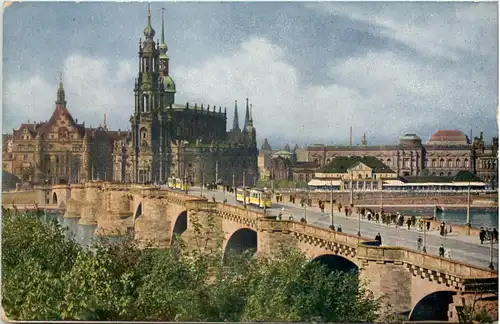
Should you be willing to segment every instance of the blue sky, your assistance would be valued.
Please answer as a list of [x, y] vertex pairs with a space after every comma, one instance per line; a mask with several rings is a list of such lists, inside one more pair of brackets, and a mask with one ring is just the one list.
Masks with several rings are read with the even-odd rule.
[[[243, 118], [245, 97], [253, 104], [254, 125], [257, 129], [259, 144], [266, 136], [274, 148], [285, 144], [348, 143], [349, 126], [353, 126], [353, 143], [359, 143], [365, 132], [369, 144], [396, 144], [400, 135], [416, 132], [424, 141], [438, 129], [458, 129], [469, 135], [471, 128], [475, 137], [483, 129], [488, 140], [497, 134], [496, 111], [498, 104], [498, 27], [496, 3], [391, 3], [261, 2], [233, 3], [151, 2], [152, 22], [158, 38], [161, 32], [161, 7], [165, 8], [166, 40], [169, 47], [171, 74], [177, 85], [176, 103], [204, 103], [228, 108], [228, 129], [231, 125], [235, 99], [239, 101], [239, 115]], [[3, 18], [3, 133], [9, 132], [23, 121], [41, 121], [49, 118], [54, 108], [59, 71], [62, 71], [69, 109], [74, 117], [90, 126], [101, 124], [106, 112], [109, 124], [112, 129], [128, 129], [133, 107], [133, 87], [138, 65], [138, 43], [147, 21], [147, 3], [77, 3], [25, 2], [12, 4], [5, 10]]]

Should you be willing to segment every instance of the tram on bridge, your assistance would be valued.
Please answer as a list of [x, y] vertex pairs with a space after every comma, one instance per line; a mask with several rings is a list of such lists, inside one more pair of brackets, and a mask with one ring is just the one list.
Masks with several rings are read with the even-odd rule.
[[169, 188], [171, 189], [175, 189], [179, 190], [184, 191], [189, 189], [189, 185], [188, 183], [184, 183], [180, 178], [169, 178], [167, 183]]
[[272, 205], [271, 200], [271, 193], [261, 189], [250, 189], [236, 188], [236, 201], [241, 202], [239, 203], [244, 203], [244, 199], [243, 197], [245, 192], [245, 204], [256, 206], [260, 208], [271, 208]]

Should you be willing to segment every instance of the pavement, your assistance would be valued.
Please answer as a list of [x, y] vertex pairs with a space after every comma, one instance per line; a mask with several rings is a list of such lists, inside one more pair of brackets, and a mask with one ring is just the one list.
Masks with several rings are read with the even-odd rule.
[[[426, 233], [426, 245], [427, 253], [433, 255], [438, 255], [438, 249], [442, 243], [445, 249], [449, 249], [451, 259], [457, 260], [465, 263], [485, 268], [489, 267], [490, 261], [490, 249], [492, 251], [494, 268], [498, 270], [498, 257], [499, 245], [496, 241], [491, 248], [489, 241], [481, 245], [477, 236], [470, 236], [460, 235], [453, 233], [449, 234], [445, 237], [440, 236], [438, 230], [432, 230]], [[382, 239], [382, 245], [391, 246], [398, 246], [417, 250], [417, 241], [418, 237], [423, 237], [423, 233], [412, 227], [409, 231], [406, 226], [397, 228], [395, 225], [386, 225], [365, 219], [360, 219], [360, 229], [362, 237], [373, 238], [380, 232]], [[269, 215], [277, 215], [284, 208], [283, 216], [286, 220], [291, 214], [297, 221], [304, 216], [304, 208], [285, 201], [278, 203], [274, 199], [272, 205], [273, 207], [266, 210]], [[344, 232], [348, 234], [357, 235], [358, 229], [358, 216], [354, 212], [352, 216], [346, 218], [344, 213], [338, 213], [338, 210], [334, 210], [334, 224], [336, 228], [340, 224]], [[319, 207], [311, 207], [307, 206], [306, 213], [307, 223], [318, 226], [327, 228], [331, 222], [330, 211], [325, 209], [325, 213], [321, 213]], [[221, 191], [208, 191], [203, 188], [203, 195], [211, 201], [213, 195], [217, 201], [222, 201], [226, 198], [228, 204], [241, 205], [235, 198], [234, 193], [229, 193]], [[190, 189], [188, 193], [190, 195], [199, 196], [201, 193], [200, 189], [195, 187]], [[248, 207], [252, 209], [262, 210], [256, 207]]]

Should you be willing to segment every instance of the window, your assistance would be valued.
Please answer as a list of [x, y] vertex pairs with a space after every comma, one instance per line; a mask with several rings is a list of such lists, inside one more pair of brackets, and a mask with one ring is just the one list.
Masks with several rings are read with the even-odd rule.
[[469, 168], [469, 160], [467, 159], [465, 159], [463, 164], [464, 166], [464, 168]]
[[439, 167], [442, 168], [444, 167], [444, 164], [445, 160], [444, 159], [440, 159]]
[[460, 166], [460, 159], [457, 158], [456, 160], [455, 167], [459, 168]]
[[436, 159], [432, 159], [431, 162], [431, 167], [434, 167], [432, 168], [436, 167]]
[[24, 155], [23, 158], [24, 161], [27, 161], [28, 159], [28, 155]]
[[387, 158], [387, 165], [390, 166], [391, 166], [392, 161], [391, 161], [390, 157], [388, 160]]
[[453, 166], [452, 163], [452, 159], [448, 159], [447, 163], [447, 167], [450, 168]]

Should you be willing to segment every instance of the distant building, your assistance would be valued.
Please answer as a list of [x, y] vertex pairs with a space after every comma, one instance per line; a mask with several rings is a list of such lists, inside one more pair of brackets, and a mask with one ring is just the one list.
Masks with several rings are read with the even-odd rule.
[[63, 84], [61, 76], [54, 110], [49, 120], [44, 122], [23, 123], [10, 134], [3, 134], [2, 170], [9, 180], [3, 184], [10, 188], [17, 182], [29, 186], [44, 184], [62, 184], [84, 182], [94, 179], [109, 180], [113, 179], [112, 160], [112, 154], [113, 142], [126, 133], [108, 131], [106, 123], [106, 118], [104, 114], [104, 125], [94, 128], [86, 127], [84, 123], [80, 124], [73, 117], [68, 109]]
[[350, 190], [352, 184], [353, 191], [361, 191], [380, 190], [384, 180], [393, 179], [397, 179], [397, 174], [390, 168], [375, 157], [368, 157], [352, 156], [350, 157], [337, 157], [331, 160], [329, 164], [314, 174], [314, 179], [308, 182], [309, 186], [316, 187], [328, 187], [337, 190]]
[[498, 167], [497, 163], [498, 138], [494, 137], [491, 145], [485, 145], [482, 134], [471, 143], [467, 136], [458, 130], [439, 130], [430, 137], [426, 144], [422, 144], [421, 138], [414, 134], [407, 134], [400, 137], [399, 144], [395, 145], [367, 145], [366, 137], [362, 140], [365, 145], [353, 146], [346, 145], [340, 146], [312, 145], [307, 148], [310, 161], [317, 165], [318, 169], [327, 166], [335, 157], [366, 156], [375, 157], [396, 172], [398, 176], [406, 177], [411, 176], [433, 176], [450, 177], [463, 170], [475, 173], [492, 187], [497, 189]]

